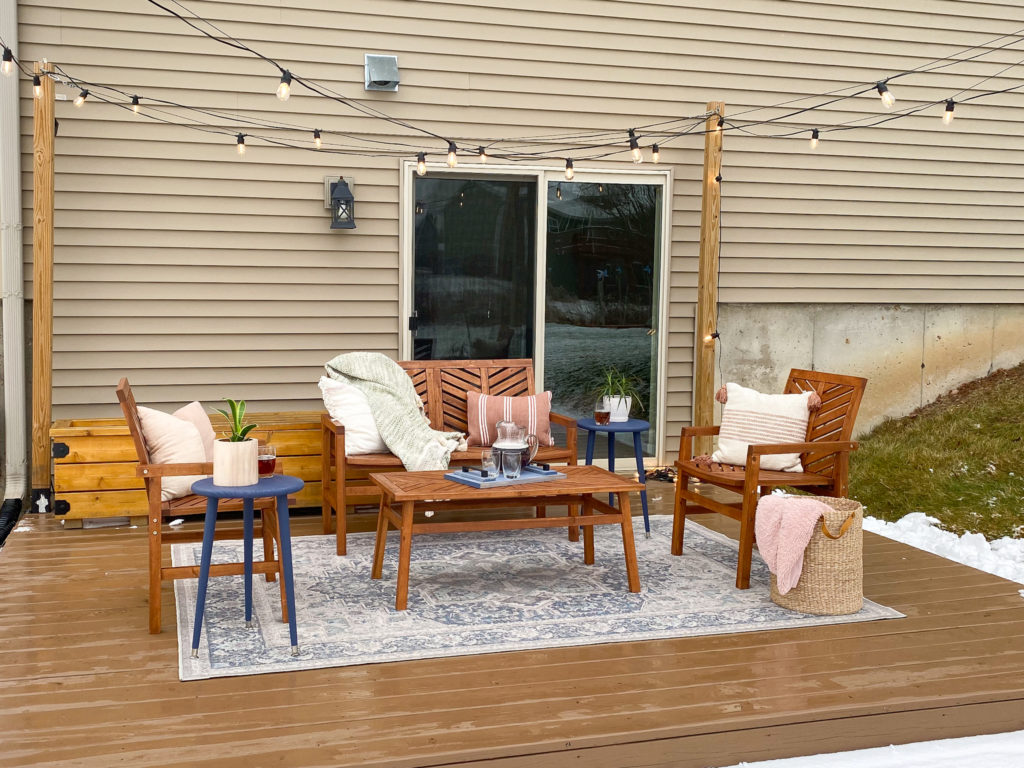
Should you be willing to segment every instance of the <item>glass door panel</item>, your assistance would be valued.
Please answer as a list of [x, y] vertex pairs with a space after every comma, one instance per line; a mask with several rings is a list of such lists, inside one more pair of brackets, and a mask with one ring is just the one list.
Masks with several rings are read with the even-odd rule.
[[447, 174], [414, 178], [415, 214], [413, 305], [413, 358], [419, 359], [529, 358], [533, 356], [535, 325], [536, 218], [537, 184], [534, 178], [506, 180], [478, 176], [462, 177]]
[[[593, 392], [607, 366], [637, 377], [642, 404], [633, 406], [632, 417], [649, 421], [653, 427], [644, 436], [645, 455], [656, 451], [658, 359], [659, 273], [661, 246], [662, 185], [656, 184], [567, 182], [548, 182], [544, 369], [545, 387], [553, 391], [553, 410], [578, 418], [592, 416], [595, 399]], [[615, 450], [619, 463], [633, 455], [632, 436], [626, 433]], [[606, 435], [597, 436], [595, 458], [608, 456]], [[584, 455], [585, 443], [581, 440], [580, 455]]]

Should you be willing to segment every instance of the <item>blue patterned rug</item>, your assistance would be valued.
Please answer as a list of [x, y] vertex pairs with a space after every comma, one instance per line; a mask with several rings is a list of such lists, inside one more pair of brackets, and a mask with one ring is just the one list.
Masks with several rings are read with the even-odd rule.
[[[254, 630], [245, 630], [242, 576], [211, 578], [198, 660], [189, 657], [197, 580], [175, 580], [181, 680], [519, 650], [811, 626], [902, 617], [895, 611], [867, 600], [859, 614], [823, 618], [795, 613], [770, 602], [767, 568], [755, 553], [750, 590], [734, 589], [736, 542], [688, 521], [684, 556], [670, 556], [671, 517], [651, 516], [652, 537], [646, 540], [638, 523], [636, 543], [642, 592], [629, 594], [619, 527], [601, 526], [595, 530], [595, 566], [584, 566], [582, 543], [569, 543], [564, 528], [416, 536], [413, 544], [408, 611], [394, 610], [398, 544], [394, 530], [389, 536], [382, 581], [370, 579], [374, 533], [349, 535], [347, 557], [336, 557], [334, 536], [307, 536], [293, 538], [300, 656], [291, 657], [287, 625], [280, 621], [279, 585], [254, 577]], [[174, 565], [199, 564], [200, 544], [178, 544], [173, 547]], [[217, 541], [214, 562], [241, 561], [241, 541]]]

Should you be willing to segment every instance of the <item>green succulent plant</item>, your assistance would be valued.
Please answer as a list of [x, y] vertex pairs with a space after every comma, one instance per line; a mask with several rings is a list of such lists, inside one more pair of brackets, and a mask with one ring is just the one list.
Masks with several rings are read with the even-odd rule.
[[624, 373], [615, 367], [606, 367], [602, 374], [603, 378], [595, 391], [595, 397], [623, 398], [631, 397], [633, 403], [640, 411], [644, 410], [642, 398], [637, 388], [642, 383], [639, 378], [633, 375]]
[[231, 442], [241, 442], [247, 440], [250, 432], [258, 426], [254, 423], [244, 425], [244, 419], [246, 408], [246, 404], [244, 400], [234, 400], [226, 398], [225, 399], [229, 406], [230, 412], [220, 409], [216, 410], [227, 419], [230, 430], [230, 433], [227, 439]]

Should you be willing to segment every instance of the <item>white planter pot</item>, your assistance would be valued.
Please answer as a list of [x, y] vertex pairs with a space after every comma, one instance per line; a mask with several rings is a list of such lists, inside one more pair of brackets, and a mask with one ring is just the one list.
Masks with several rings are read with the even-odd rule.
[[604, 405], [610, 412], [610, 422], [624, 422], [628, 420], [632, 404], [632, 398], [608, 397], [603, 398]]
[[233, 442], [223, 439], [219, 439], [214, 442], [213, 459], [213, 484], [219, 486], [244, 486], [255, 485], [258, 481], [258, 441], [252, 438], [239, 442]]

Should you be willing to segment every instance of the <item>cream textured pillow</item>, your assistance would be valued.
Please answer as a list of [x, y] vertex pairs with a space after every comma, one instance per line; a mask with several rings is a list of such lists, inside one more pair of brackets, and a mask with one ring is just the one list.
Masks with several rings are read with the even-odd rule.
[[[189, 421], [148, 407], [137, 406], [144, 437], [152, 463], [203, 463], [207, 461], [203, 440], [197, 427]], [[162, 482], [162, 501], [167, 501], [190, 494], [192, 484], [205, 476], [198, 475], [194, 476], [163, 477]]]
[[196, 400], [174, 412], [172, 416], [193, 423], [197, 428], [204, 445], [205, 461], [213, 462], [213, 445], [216, 439], [216, 435], [211, 423], [209, 416], [201, 404]]
[[369, 403], [364, 393], [356, 387], [345, 382], [321, 376], [319, 383], [326, 409], [333, 420], [345, 427], [345, 455], [354, 455], [376, 453], [388, 453], [389, 449], [379, 434]]
[[[728, 383], [719, 436], [718, 448], [712, 456], [712, 461], [727, 464], [745, 466], [748, 446], [754, 444], [792, 443], [805, 442], [809, 415], [809, 400], [813, 392], [794, 394], [764, 394], [734, 383]], [[803, 472], [798, 453], [761, 456], [760, 465], [764, 470]]]

